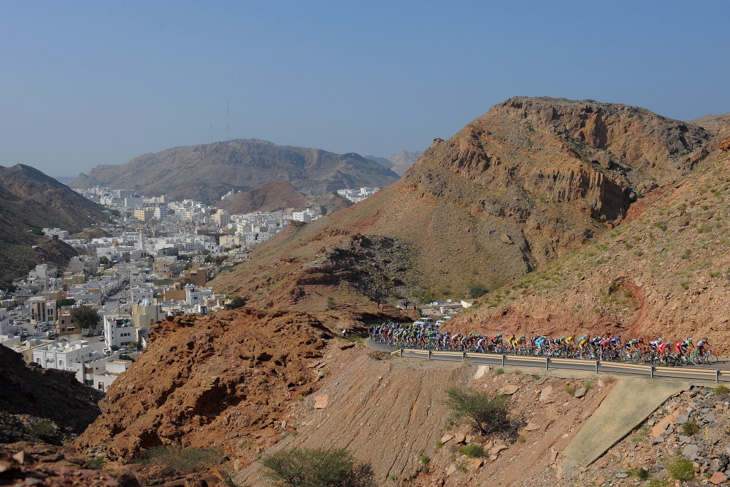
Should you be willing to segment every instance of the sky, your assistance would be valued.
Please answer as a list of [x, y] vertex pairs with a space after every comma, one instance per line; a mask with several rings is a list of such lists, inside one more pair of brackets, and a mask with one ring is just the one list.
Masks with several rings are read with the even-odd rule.
[[259, 138], [283, 145], [314, 147], [334, 152], [387, 156], [399, 150], [425, 150], [437, 136], [446, 139], [494, 105], [512, 96], [548, 96], [634, 104], [675, 119], [687, 120], [711, 113], [730, 113], [730, 1], [524, 1], [397, 0], [383, 1], [154, 1], [0, 0], [0, 166], [27, 164], [55, 177], [75, 176], [98, 165], [122, 164], [139, 155], [173, 147], [227, 140], [230, 120], [230, 138]]

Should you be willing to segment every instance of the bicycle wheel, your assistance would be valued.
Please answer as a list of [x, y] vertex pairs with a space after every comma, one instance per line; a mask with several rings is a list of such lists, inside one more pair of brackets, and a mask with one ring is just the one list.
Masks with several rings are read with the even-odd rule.
[[706, 363], [713, 365], [717, 363], [719, 359], [718, 360], [718, 356], [713, 353], [708, 353], [705, 358]]

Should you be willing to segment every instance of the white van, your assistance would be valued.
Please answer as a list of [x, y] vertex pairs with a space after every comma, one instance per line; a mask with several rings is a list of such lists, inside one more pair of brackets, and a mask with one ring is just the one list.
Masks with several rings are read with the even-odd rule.
[[414, 322], [415, 327], [416, 326], [421, 325], [421, 326], [425, 325], [432, 326], [435, 324], [435, 320], [433, 318], [427, 317], [423, 317]]

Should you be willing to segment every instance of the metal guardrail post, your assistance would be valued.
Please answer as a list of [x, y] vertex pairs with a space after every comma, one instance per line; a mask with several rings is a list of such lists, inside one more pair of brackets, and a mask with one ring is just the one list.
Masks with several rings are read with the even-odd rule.
[[719, 369], [716, 369], [715, 372], [715, 382], [718, 383], [719, 383], [719, 377], [720, 373]]
[[654, 376], [655, 370], [655, 365], [653, 364], [651, 364], [650, 371], [650, 376], [653, 380]]
[[404, 353], [404, 349], [402, 347], [400, 350], [400, 357], [402, 358]]
[[463, 351], [462, 354], [462, 362], [464, 362], [466, 360], [467, 356], [466, 351]]
[[505, 365], [506, 354], [505, 356], [504, 352], [501, 357], [501, 364], [503, 368]]
[[596, 360], [595, 367], [595, 373], [598, 374], [599, 372], [600, 360]]
[[428, 360], [431, 360], [432, 352], [429, 348], [428, 353]]
[[546, 371], [549, 371], [550, 357], [546, 357]]

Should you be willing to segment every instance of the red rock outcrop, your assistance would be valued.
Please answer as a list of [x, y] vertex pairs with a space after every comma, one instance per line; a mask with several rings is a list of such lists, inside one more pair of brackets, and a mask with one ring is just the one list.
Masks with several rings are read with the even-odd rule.
[[244, 439], [253, 447], [266, 445], [276, 440], [281, 433], [277, 428], [290, 403], [316, 390], [318, 375], [310, 366], [320, 358], [330, 333], [315, 317], [297, 312], [258, 312], [247, 308], [202, 317], [189, 315], [158, 323], [152, 330], [152, 344], [129, 370], [113, 384], [101, 404], [102, 414], [75, 443], [79, 449], [101, 449], [108, 460], [131, 461], [145, 449], [161, 445], [175, 445], [203, 447], [221, 446], [229, 450]]

